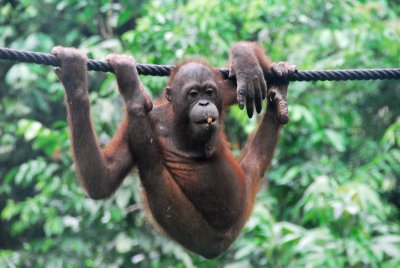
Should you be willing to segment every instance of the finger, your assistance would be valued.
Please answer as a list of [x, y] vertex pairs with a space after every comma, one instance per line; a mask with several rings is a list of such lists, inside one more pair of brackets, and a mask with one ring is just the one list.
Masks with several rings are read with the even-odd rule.
[[288, 69], [289, 73], [291, 74], [297, 72], [297, 66], [295, 65], [289, 64]]
[[246, 96], [246, 83], [244, 82], [240, 82], [239, 84], [238, 82], [237, 97], [237, 101], [241, 110], [244, 108], [244, 104]]
[[60, 67], [56, 67], [55, 66], [54, 71], [59, 79], [62, 80], [62, 69]]
[[271, 69], [273, 73], [274, 74], [279, 77], [283, 76], [282, 75], [282, 72], [280, 66], [280, 62], [278, 63], [273, 64]]
[[115, 54], [110, 54], [106, 56], [105, 61], [109, 62], [111, 65], [111, 62], [115, 56]]
[[57, 47], [53, 47], [51, 51], [52, 54], [56, 56], [58, 56], [61, 52], [63, 48], [60, 46], [55, 46]]
[[228, 77], [231, 78], [235, 77], [236, 75], [232, 65], [232, 63], [229, 69], [229, 72]]
[[284, 124], [286, 124], [289, 120], [288, 112], [288, 108], [287, 103], [282, 96], [278, 93], [276, 97], [276, 98], [277, 118], [279, 123]]
[[282, 76], [283, 79], [286, 80], [288, 75], [288, 64], [285, 62], [280, 62], [279, 65], [281, 70]]
[[272, 89], [270, 89], [270, 90], [267, 97], [268, 98], [268, 102], [273, 102], [275, 100], [276, 94], [276, 89], [274, 88]]
[[247, 113], [249, 118], [252, 118], [254, 111], [254, 85], [251, 83], [250, 83], [247, 88], [246, 101], [246, 107]]
[[259, 80], [260, 80], [257, 75], [256, 77], [255, 75], [254, 80], [254, 88], [255, 104], [256, 112], [259, 113], [261, 112], [262, 108], [262, 94]]
[[258, 80], [259, 82], [262, 95], [262, 100], [264, 100], [266, 98], [268, 90], [267, 92], [267, 85], [265, 80], [263, 76], [263, 78]]

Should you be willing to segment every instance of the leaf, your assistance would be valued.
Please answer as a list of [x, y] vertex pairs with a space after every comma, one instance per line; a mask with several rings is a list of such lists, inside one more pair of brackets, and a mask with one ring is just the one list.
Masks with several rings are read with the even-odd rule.
[[235, 260], [239, 260], [249, 256], [256, 250], [256, 245], [254, 244], [247, 244], [243, 246], [235, 253], [234, 258]]
[[342, 135], [340, 134], [336, 131], [329, 129], [325, 131], [325, 134], [329, 142], [334, 146], [336, 150], [340, 152], [344, 152], [345, 150], [345, 141]]
[[400, 260], [400, 236], [398, 235], [385, 235], [375, 238], [373, 241], [372, 246], [374, 250], [375, 251], [379, 252], [383, 252], [390, 257]]
[[126, 233], [122, 232], [118, 234], [115, 240], [115, 244], [117, 252], [122, 253], [126, 253], [130, 251], [133, 245], [133, 241], [132, 240]]
[[282, 178], [277, 182], [282, 185], [287, 184], [289, 184], [294, 178], [300, 174], [301, 168], [300, 166], [297, 165], [290, 167], [284, 174]]
[[44, 230], [47, 237], [54, 235], [62, 234], [64, 230], [64, 227], [63, 218], [59, 217], [48, 218], [44, 225]]

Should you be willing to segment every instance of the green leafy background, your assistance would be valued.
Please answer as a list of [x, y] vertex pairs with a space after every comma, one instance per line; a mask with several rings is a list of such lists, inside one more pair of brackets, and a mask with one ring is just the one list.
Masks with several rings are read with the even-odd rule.
[[[86, 197], [76, 181], [70, 154], [63, 89], [50, 67], [4, 61], [0, 61], [0, 267], [306, 267], [400, 267], [400, 81], [316, 82], [295, 82], [290, 85], [289, 106], [291, 121], [282, 131], [280, 143], [271, 168], [267, 173], [252, 215], [240, 237], [226, 253], [214, 260], [206, 260], [190, 253], [155, 231], [145, 219], [140, 199], [140, 189], [136, 172], [129, 176], [113, 197], [104, 201], [93, 201]], [[0, 1], [0, 47], [49, 52], [54, 45], [72, 46], [88, 50], [90, 58], [103, 59], [111, 52], [131, 54], [142, 63], [172, 64], [191, 55], [200, 55], [216, 66], [225, 67], [231, 45], [240, 40], [258, 41], [274, 61], [290, 61], [302, 69], [381, 68], [400, 67], [400, 2], [396, 0], [315, 0], [195, 1], [127, 0], [115, 1], [61, 0]], [[97, 133], [102, 144], [109, 142], [122, 115], [122, 102], [117, 93], [114, 75], [91, 72], [89, 76], [92, 111]], [[257, 119], [248, 120], [244, 112], [235, 107], [226, 115], [226, 129], [236, 155], [256, 125]], [[162, 91], [167, 78], [141, 77], [155, 99]]]

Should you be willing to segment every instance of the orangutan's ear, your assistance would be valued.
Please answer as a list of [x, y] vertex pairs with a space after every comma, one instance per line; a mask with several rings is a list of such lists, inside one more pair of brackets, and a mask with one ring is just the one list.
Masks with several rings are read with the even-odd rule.
[[170, 86], [168, 86], [165, 88], [164, 95], [165, 93], [165, 98], [170, 102], [172, 102], [172, 90]]

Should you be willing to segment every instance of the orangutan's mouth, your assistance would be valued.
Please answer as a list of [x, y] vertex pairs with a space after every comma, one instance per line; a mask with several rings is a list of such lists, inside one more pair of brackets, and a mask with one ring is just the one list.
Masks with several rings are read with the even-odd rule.
[[217, 118], [216, 117], [212, 117], [210, 116], [206, 118], [198, 121], [195, 123], [200, 124], [207, 124], [209, 125], [215, 122]]

